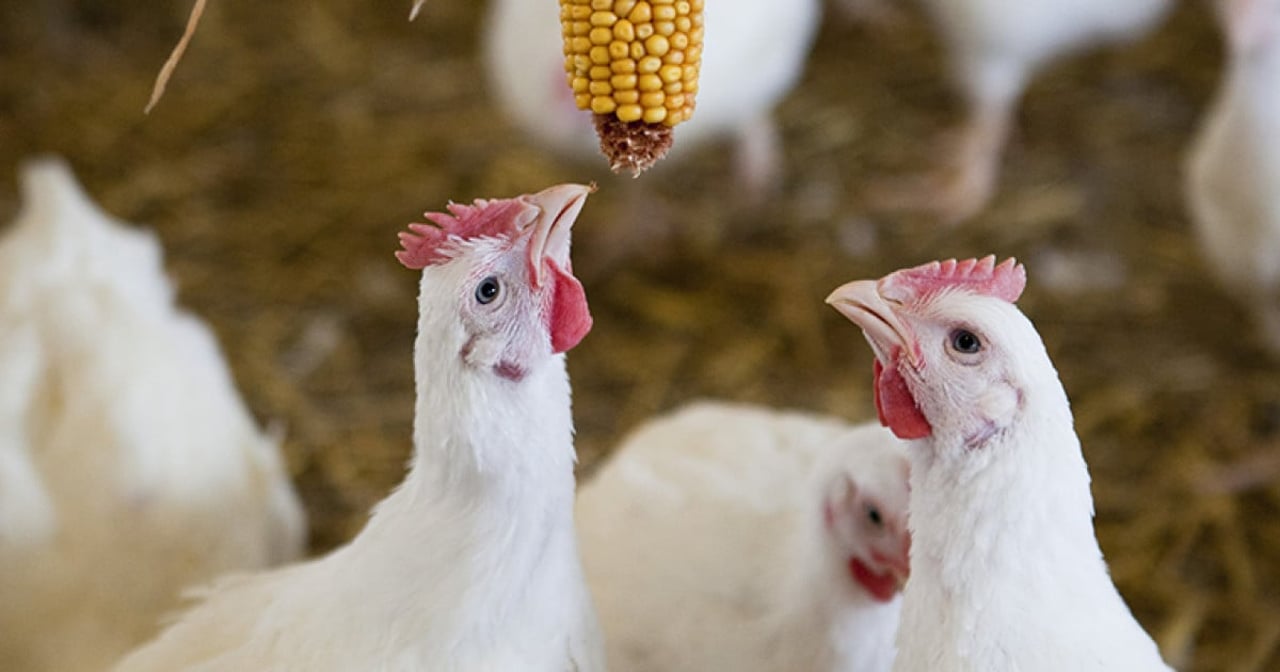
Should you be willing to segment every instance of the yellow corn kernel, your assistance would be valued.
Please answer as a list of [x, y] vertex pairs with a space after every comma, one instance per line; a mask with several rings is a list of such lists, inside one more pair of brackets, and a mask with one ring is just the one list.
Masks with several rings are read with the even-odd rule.
[[616, 111], [616, 103], [611, 97], [605, 96], [595, 96], [590, 98], [590, 109], [597, 114], [607, 114]]
[[625, 122], [632, 122], [641, 120], [643, 116], [643, 109], [640, 105], [634, 104], [625, 104], [618, 107], [616, 114], [619, 119]]
[[645, 108], [642, 119], [647, 123], [660, 123], [666, 120], [668, 115], [668, 111], [665, 107]]
[[663, 85], [661, 78], [657, 75], [649, 73], [641, 75], [638, 79], [638, 89], [643, 92], [660, 91]]
[[646, 53], [659, 57], [666, 55], [670, 49], [670, 44], [666, 37], [659, 35], [654, 35], [645, 40], [645, 47]]
[[559, 0], [567, 79], [578, 107], [599, 114], [613, 114], [623, 122], [641, 121], [672, 126], [688, 118], [694, 109], [702, 45], [704, 0]]
[[589, 34], [589, 40], [594, 45], [607, 45], [613, 40], [613, 33], [611, 29], [604, 27], [594, 27]]
[[652, 14], [649, 2], [641, 1], [636, 3], [634, 7], [627, 17], [633, 24], [644, 24], [652, 21]]
[[629, 20], [623, 19], [616, 22], [613, 26], [613, 32], [616, 39], [628, 44], [635, 39], [635, 34], [634, 25]]

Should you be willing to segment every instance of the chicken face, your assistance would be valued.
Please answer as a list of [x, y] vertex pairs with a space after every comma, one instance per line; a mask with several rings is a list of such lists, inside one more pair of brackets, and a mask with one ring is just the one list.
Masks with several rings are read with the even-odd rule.
[[851, 579], [877, 601], [886, 603], [896, 596], [909, 576], [910, 535], [907, 526], [906, 516], [908, 496], [907, 477], [908, 464], [904, 456], [896, 456], [891, 463], [886, 463], [862, 483], [849, 473], [842, 473], [834, 478], [827, 489], [823, 510], [825, 528], [833, 548], [847, 564]]
[[978, 446], [1011, 425], [1023, 403], [1024, 377], [1018, 367], [1017, 350], [1041, 345], [1031, 325], [1013, 305], [1025, 284], [1025, 271], [1011, 259], [997, 267], [992, 256], [981, 260], [939, 262], [898, 272], [877, 281], [857, 281], [838, 288], [827, 300], [863, 330], [876, 355], [875, 378], [876, 404], [881, 421], [903, 439], [943, 436], [940, 445]]
[[400, 233], [404, 249], [396, 254], [407, 267], [424, 269], [423, 290], [452, 288], [451, 312], [462, 329], [457, 353], [468, 368], [487, 370], [510, 381], [520, 381], [539, 358], [567, 351], [577, 345], [590, 329], [592, 322], [581, 283], [572, 275], [570, 259], [570, 230], [592, 187], [568, 184], [512, 199], [478, 201], [472, 206], [450, 204], [450, 214], [427, 213], [430, 224], [412, 224], [409, 232]]

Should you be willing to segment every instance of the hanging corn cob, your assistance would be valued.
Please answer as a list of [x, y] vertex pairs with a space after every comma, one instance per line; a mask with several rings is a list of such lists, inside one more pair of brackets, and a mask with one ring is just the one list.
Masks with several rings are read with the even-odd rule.
[[593, 111], [601, 148], [616, 173], [628, 169], [636, 176], [664, 156], [673, 142], [672, 129], [690, 117], [694, 111], [702, 49], [704, 0], [559, 0], [566, 70], [578, 109]]

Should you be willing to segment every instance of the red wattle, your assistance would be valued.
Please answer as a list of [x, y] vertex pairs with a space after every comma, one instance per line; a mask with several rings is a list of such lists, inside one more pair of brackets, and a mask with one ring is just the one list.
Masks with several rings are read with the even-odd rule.
[[895, 366], [885, 368], [877, 358], [874, 364], [874, 389], [875, 403], [880, 421], [883, 425], [889, 427], [899, 439], [916, 439], [930, 436], [932, 432], [931, 426], [918, 407], [915, 400], [904, 379], [898, 371], [895, 356]]
[[562, 269], [555, 263], [548, 260], [553, 285], [552, 290], [551, 308], [548, 315], [548, 326], [551, 337], [551, 343], [554, 353], [566, 352], [576, 346], [591, 329], [593, 322], [586, 299], [584, 288], [577, 278]]
[[877, 602], [887, 602], [893, 599], [899, 591], [899, 585], [897, 580], [890, 571], [882, 574], [876, 574], [857, 558], [851, 556], [848, 562], [849, 570], [854, 581], [861, 585]]

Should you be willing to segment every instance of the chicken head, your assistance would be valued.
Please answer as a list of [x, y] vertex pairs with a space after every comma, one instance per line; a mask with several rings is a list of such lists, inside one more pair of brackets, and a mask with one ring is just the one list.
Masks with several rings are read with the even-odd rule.
[[444, 332], [455, 335], [458, 356], [468, 368], [487, 370], [510, 381], [520, 381], [540, 357], [563, 353], [577, 345], [590, 329], [592, 321], [581, 282], [572, 274], [570, 259], [570, 230], [594, 186], [563, 184], [532, 194], [509, 199], [477, 200], [472, 205], [450, 204], [448, 213], [425, 213], [429, 223], [409, 224], [409, 230], [400, 234], [402, 248], [396, 256], [407, 268], [423, 269], [422, 296], [424, 319], [430, 311], [434, 319], [451, 320], [455, 325]]
[[824, 525], [829, 543], [847, 564], [850, 578], [878, 602], [888, 602], [898, 594], [909, 575], [910, 534], [907, 527], [908, 481], [909, 466], [905, 454], [885, 455], [873, 465], [862, 464], [859, 473], [843, 472], [834, 476], [827, 487], [823, 508]]
[[1022, 369], [1021, 350], [1044, 348], [1031, 323], [1013, 306], [1025, 286], [1025, 269], [1011, 258], [996, 266], [994, 255], [978, 260], [936, 262], [895, 272], [877, 281], [855, 281], [839, 287], [826, 300], [863, 330], [876, 356], [875, 375], [876, 404], [881, 421], [904, 440], [937, 436], [936, 446], [978, 447], [1013, 424], [1021, 407], [1030, 372]]

